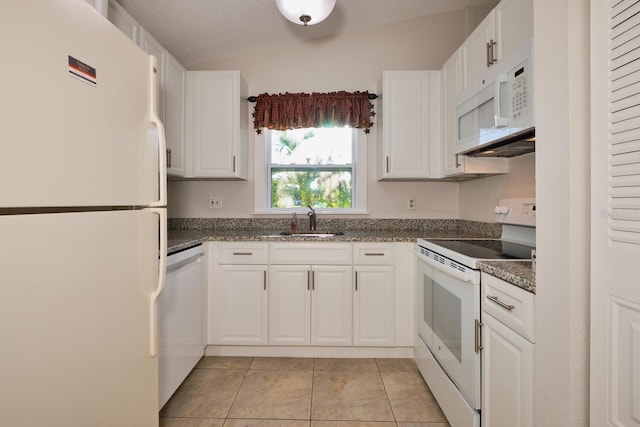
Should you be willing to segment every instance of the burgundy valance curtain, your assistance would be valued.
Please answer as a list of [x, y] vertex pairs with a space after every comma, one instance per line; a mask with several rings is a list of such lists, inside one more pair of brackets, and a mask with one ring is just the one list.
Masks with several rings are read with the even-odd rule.
[[372, 125], [371, 118], [374, 114], [373, 105], [370, 100], [368, 92], [347, 92], [341, 91], [328, 93], [288, 93], [276, 95], [264, 94], [257, 96], [254, 114], [254, 128], [259, 134], [262, 128], [277, 130], [312, 127], [341, 127], [364, 128], [367, 133]]

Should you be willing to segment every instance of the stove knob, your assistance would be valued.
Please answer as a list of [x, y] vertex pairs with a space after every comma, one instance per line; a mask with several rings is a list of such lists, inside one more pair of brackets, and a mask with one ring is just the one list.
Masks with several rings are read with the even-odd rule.
[[500, 208], [500, 212], [498, 213], [503, 214], [505, 215], [509, 213], [509, 207], [505, 206], [501, 206]]
[[496, 206], [494, 210], [495, 215], [496, 214], [500, 214], [501, 208], [500, 206]]

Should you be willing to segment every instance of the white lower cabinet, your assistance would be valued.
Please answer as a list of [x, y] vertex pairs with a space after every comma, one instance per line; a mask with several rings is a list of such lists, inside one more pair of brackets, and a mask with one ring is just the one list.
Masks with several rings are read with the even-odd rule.
[[271, 265], [269, 273], [269, 281], [270, 285], [269, 296], [269, 337], [268, 341], [270, 345], [310, 345], [311, 314], [310, 269], [306, 266], [292, 265]]
[[233, 243], [216, 244], [216, 250], [212, 250], [213, 270], [210, 279], [209, 306], [209, 343], [221, 345], [267, 345], [267, 337], [268, 279], [267, 275], [268, 267], [266, 259], [266, 244], [259, 244]]
[[482, 402], [481, 425], [493, 427], [534, 427], [533, 400], [534, 349], [533, 336], [533, 314], [534, 295], [506, 282], [483, 273], [482, 278]]
[[349, 346], [353, 344], [352, 331], [352, 293], [351, 288], [352, 266], [313, 266], [311, 271], [312, 279], [311, 334], [311, 344], [329, 346]]
[[354, 346], [391, 347], [395, 345], [395, 299], [394, 272], [394, 245], [389, 243], [354, 243], [354, 302], [353, 306], [354, 330]]
[[355, 266], [354, 271], [355, 276], [354, 291], [354, 346], [395, 346], [394, 321], [394, 291], [393, 280], [394, 270], [392, 266]]
[[352, 325], [352, 293], [351, 289], [352, 277], [351, 244], [347, 243], [275, 243], [270, 246], [269, 342], [270, 345], [350, 346], [353, 342]]
[[269, 345], [310, 345], [347, 346], [352, 344], [352, 315], [351, 278], [352, 266], [312, 266], [290, 265], [270, 265], [269, 319]]
[[236, 345], [240, 346], [309, 347], [409, 347], [413, 345], [402, 338], [398, 344], [398, 325], [411, 329], [412, 309], [398, 310], [398, 302], [412, 308], [411, 297], [397, 290], [412, 289], [412, 283], [396, 284], [399, 279], [394, 264], [394, 243], [291, 242], [211, 242], [211, 271], [209, 286], [209, 344], [221, 346]]

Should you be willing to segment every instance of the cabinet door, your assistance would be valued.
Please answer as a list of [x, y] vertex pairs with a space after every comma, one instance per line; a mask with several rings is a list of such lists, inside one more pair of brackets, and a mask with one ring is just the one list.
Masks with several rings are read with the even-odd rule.
[[311, 279], [312, 295], [311, 322], [311, 345], [339, 346], [352, 346], [352, 290], [351, 286], [353, 266], [313, 266]]
[[219, 265], [213, 274], [209, 308], [214, 323], [210, 328], [209, 342], [213, 344], [267, 345], [267, 265]]
[[157, 67], [159, 87], [158, 88], [158, 95], [157, 99], [159, 104], [155, 107], [160, 119], [164, 121], [164, 110], [165, 88], [165, 74], [164, 70], [165, 66], [165, 55], [166, 51], [143, 27], [139, 27], [139, 36], [138, 45], [148, 54], [155, 56], [157, 60]]
[[450, 176], [459, 174], [463, 172], [462, 166], [456, 154], [456, 107], [458, 102], [458, 98], [462, 91], [463, 82], [462, 75], [462, 50], [458, 49], [450, 59], [443, 65], [442, 72], [442, 98], [443, 142], [443, 166], [445, 176]]
[[353, 306], [354, 312], [354, 346], [393, 346], [395, 342], [394, 337], [394, 321], [395, 317], [394, 302], [394, 288], [393, 283], [394, 271], [392, 266], [356, 266], [354, 282], [354, 302]]
[[116, 1], [112, 0], [108, 2], [108, 20], [112, 23], [132, 41], [137, 44], [138, 40], [138, 33], [139, 25], [131, 15], [126, 12]]
[[107, 0], [86, 0], [87, 4], [88, 3], [102, 15], [107, 18], [108, 12]]
[[482, 330], [483, 340], [482, 373], [482, 425], [494, 427], [530, 427], [534, 425], [533, 420], [533, 344], [528, 341], [483, 311], [483, 326]]
[[170, 54], [166, 53], [165, 70], [164, 68], [165, 75], [164, 122], [168, 154], [167, 157], [167, 173], [171, 175], [180, 176], [184, 176], [185, 171], [184, 164], [184, 135], [185, 105], [186, 72], [183, 66], [174, 58]]
[[242, 98], [243, 86], [240, 73], [236, 71], [196, 71], [187, 73], [187, 104], [186, 139], [191, 167], [189, 176], [204, 178], [239, 178], [246, 179], [246, 142], [247, 102]]
[[310, 345], [311, 311], [310, 266], [303, 266], [271, 265], [269, 273], [269, 345]]
[[[486, 44], [495, 42], [495, 12], [491, 11], [466, 40], [462, 45], [463, 69], [463, 88], [477, 81], [480, 77], [493, 63], [490, 57], [490, 47]], [[493, 44], [494, 60], [495, 58], [496, 46]]]
[[383, 71], [382, 146], [379, 152], [379, 179], [405, 179], [410, 178], [425, 179], [430, 177], [430, 141], [429, 136], [430, 126], [435, 124], [430, 123], [430, 75], [430, 71]]
[[533, 37], [533, 0], [502, 0], [495, 8], [495, 19], [497, 48], [496, 57], [500, 60], [519, 47], [528, 40]]

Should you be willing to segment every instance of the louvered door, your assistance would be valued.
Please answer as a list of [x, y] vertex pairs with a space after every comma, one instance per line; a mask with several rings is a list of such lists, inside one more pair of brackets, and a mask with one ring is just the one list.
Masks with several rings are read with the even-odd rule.
[[591, 141], [592, 161], [591, 300], [591, 421], [592, 426], [640, 426], [640, 90], [640, 2], [636, 0], [591, 0], [592, 137]]

